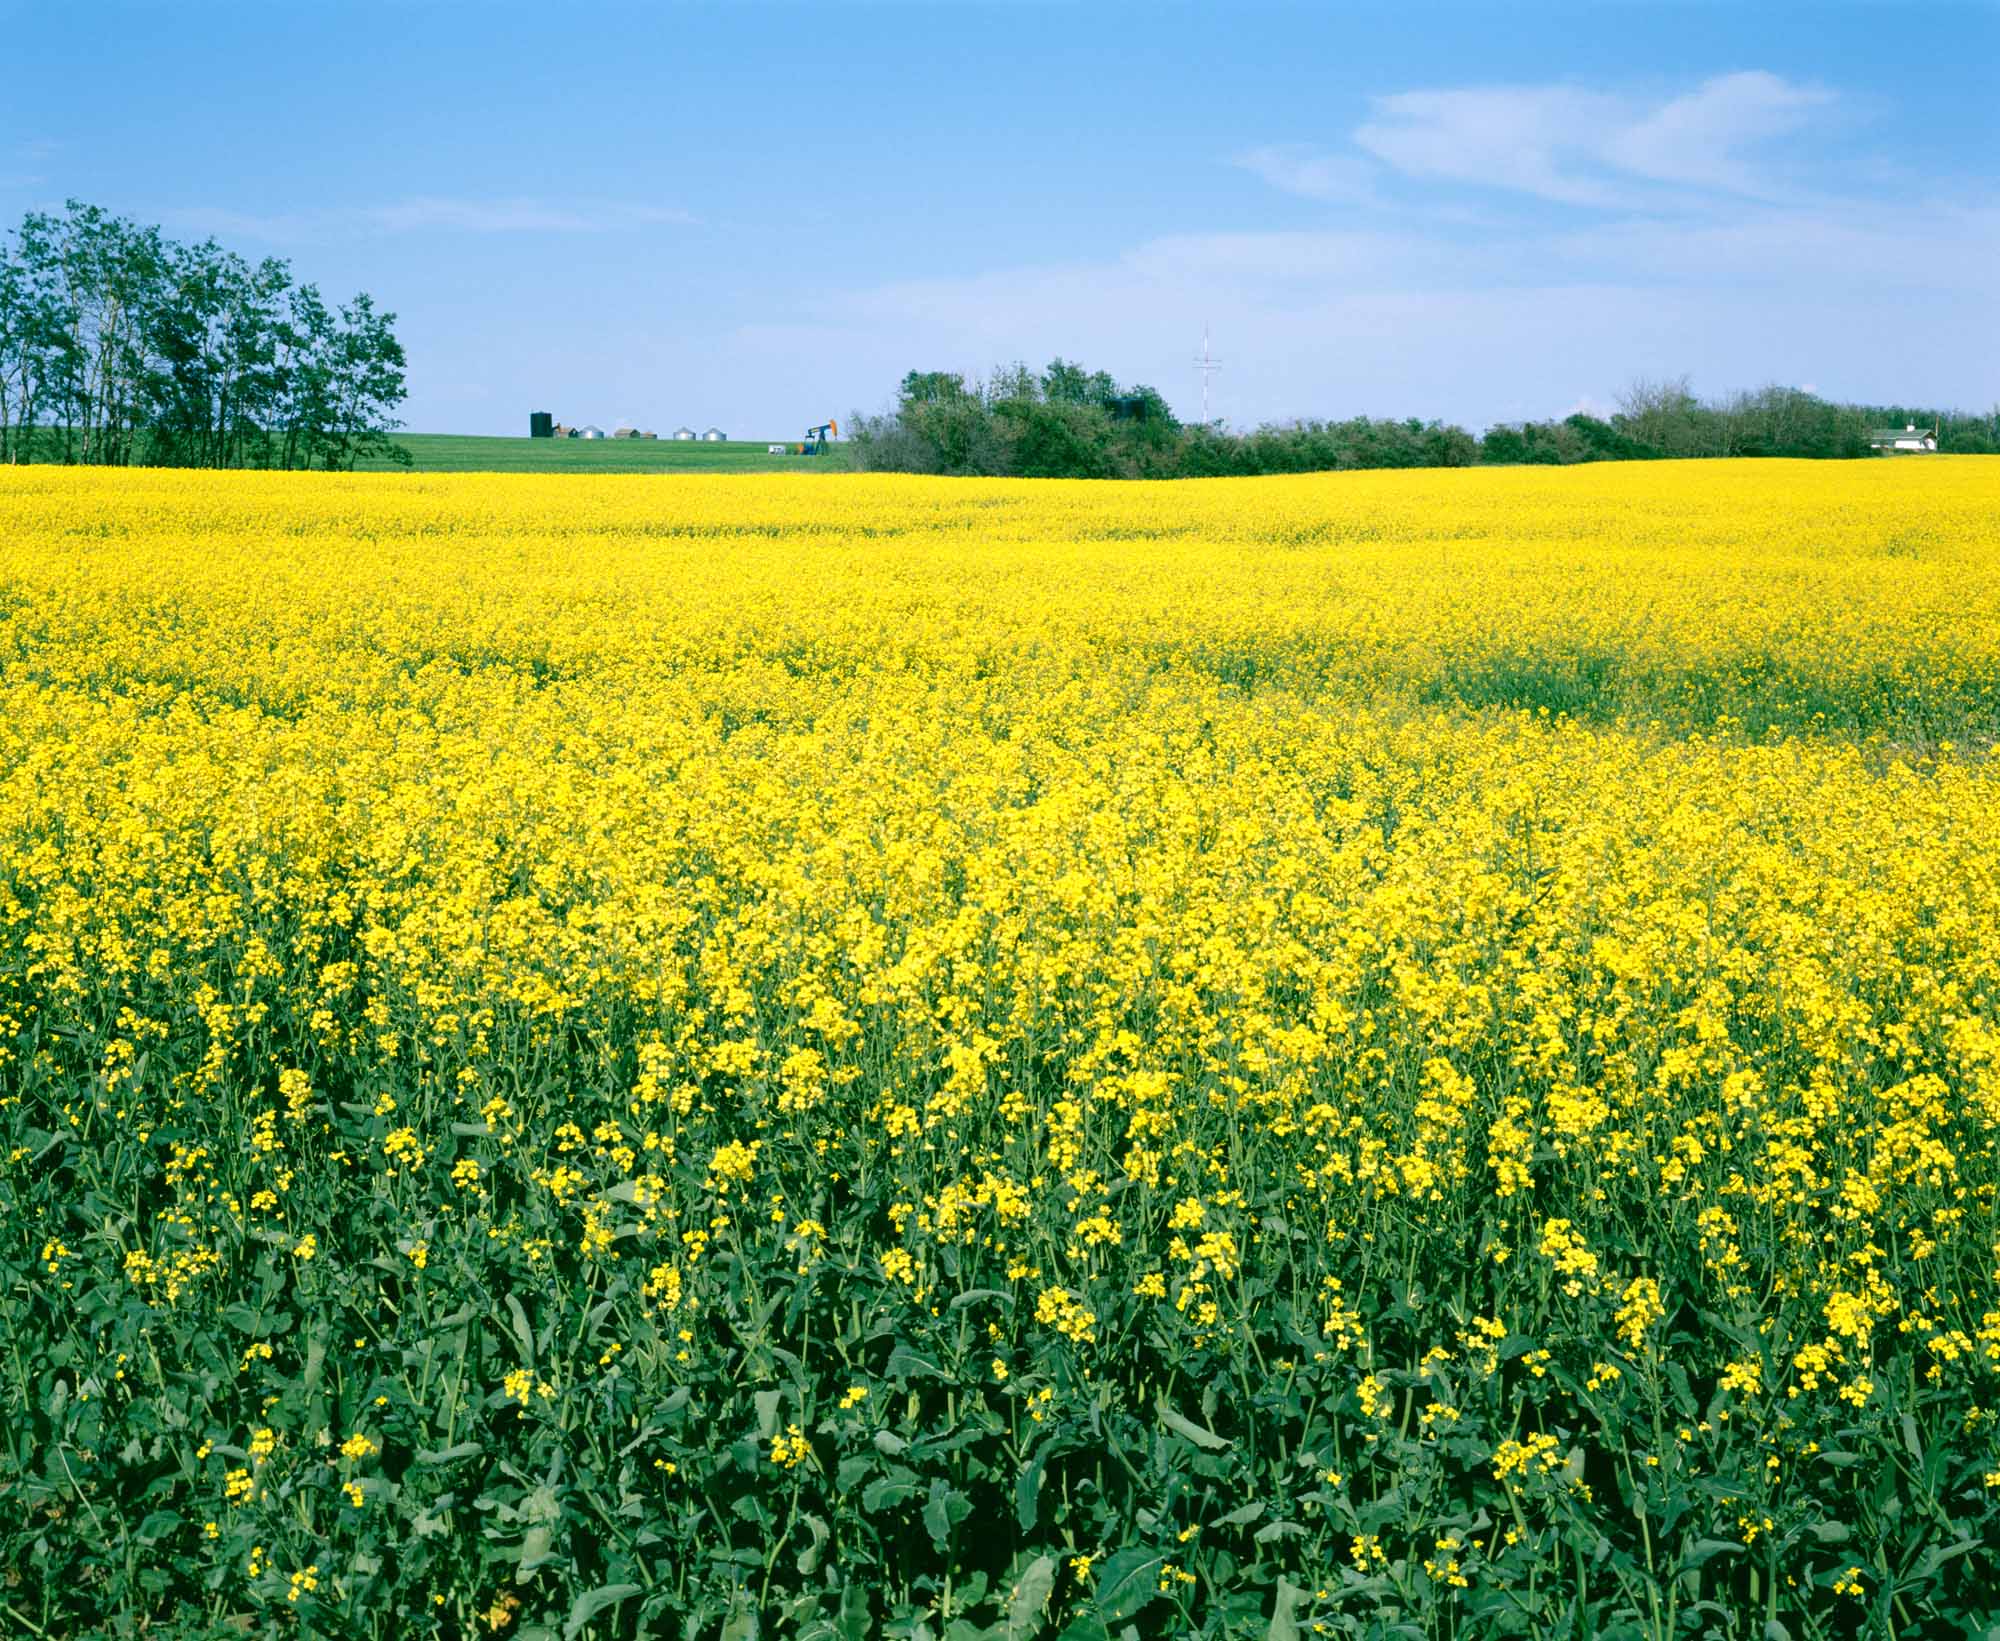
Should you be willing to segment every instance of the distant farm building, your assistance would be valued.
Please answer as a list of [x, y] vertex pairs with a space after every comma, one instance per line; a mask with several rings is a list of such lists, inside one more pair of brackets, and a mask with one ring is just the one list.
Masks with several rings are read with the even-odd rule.
[[1923, 430], [1908, 422], [1903, 429], [1871, 429], [1869, 435], [1870, 448], [1887, 453], [1935, 453], [1938, 449], [1937, 429]]
[[676, 430], [672, 436], [676, 441], [691, 441], [696, 440], [698, 436], [692, 428], [683, 427]]
[[606, 437], [603, 430], [593, 425], [586, 425], [574, 430], [572, 436], [587, 439], [602, 439]]
[[554, 436], [554, 425], [551, 413], [545, 412], [532, 412], [530, 418], [530, 437], [545, 438]]
[[725, 433], [720, 428], [712, 427], [703, 433], [701, 437], [704, 442], [723, 442], [727, 439]]

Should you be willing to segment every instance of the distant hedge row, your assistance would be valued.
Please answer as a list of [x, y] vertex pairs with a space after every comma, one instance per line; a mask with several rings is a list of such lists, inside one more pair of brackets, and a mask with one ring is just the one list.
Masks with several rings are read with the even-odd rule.
[[1580, 413], [1561, 419], [1494, 426], [1480, 439], [1459, 425], [1415, 419], [1304, 420], [1237, 433], [1214, 426], [1181, 424], [1155, 388], [1120, 385], [1108, 375], [1057, 358], [1040, 374], [1018, 365], [982, 383], [951, 372], [909, 372], [890, 412], [852, 418], [855, 465], [872, 470], [1023, 477], [1193, 477], [1352, 469], [1524, 464], [1730, 456], [1849, 458], [1871, 455], [1870, 429], [1914, 423], [1939, 430], [1941, 448], [1966, 454], [2000, 451], [2000, 414], [1977, 416], [1909, 407], [1837, 405], [1796, 389], [1771, 387], [1713, 402], [1697, 399], [1686, 380], [1635, 384], [1609, 419]]

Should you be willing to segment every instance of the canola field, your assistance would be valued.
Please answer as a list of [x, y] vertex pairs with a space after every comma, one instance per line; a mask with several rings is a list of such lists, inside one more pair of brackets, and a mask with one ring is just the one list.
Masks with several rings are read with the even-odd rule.
[[1145, 485], [857, 477], [571, 478], [0, 470], [0, 1632], [19, 1636], [796, 1637], [1940, 1637], [1989, 1633], [2000, 1600], [2000, 465], [1947, 459], [1362, 474]]

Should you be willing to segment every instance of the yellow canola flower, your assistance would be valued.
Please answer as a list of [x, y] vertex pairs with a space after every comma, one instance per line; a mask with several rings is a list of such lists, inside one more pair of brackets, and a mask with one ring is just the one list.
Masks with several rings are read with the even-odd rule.
[[[1492, 1396], [1632, 1398], [1705, 1315], [1734, 1331], [1685, 1342], [1739, 1417], [1873, 1418], [1914, 1382], [1970, 1447], [2000, 1350], [1992, 1287], [2000, 1095], [2000, 508], [1980, 463], [1667, 463], [1130, 485], [867, 477], [574, 478], [0, 469], [0, 1089], [65, 1146], [75, 1212], [24, 1237], [52, 1303], [95, 1284], [197, 1319], [230, 1304], [252, 1260], [283, 1266], [303, 1305], [362, 1281], [399, 1317], [438, 1270], [519, 1285], [550, 1339], [585, 1336], [567, 1281], [637, 1294], [619, 1377], [706, 1361], [747, 1273], [854, 1281], [918, 1326], [959, 1292], [1007, 1290], [1006, 1337], [966, 1357], [982, 1395], [1045, 1420], [1049, 1354], [1107, 1376], [1138, 1350], [1229, 1351], [1288, 1295], [1345, 1381], [1371, 1434], [1418, 1426], [1432, 1384]], [[1566, 1460], [1533, 1423], [1497, 1424], [1490, 1473], [1525, 1494]], [[574, 1398], [528, 1368], [495, 1369], [501, 1403], [553, 1427]], [[146, 1218], [89, 1225], [89, 1203], [136, 1200], [101, 1168], [112, 1136], [138, 1160]], [[1390, 1271], [1465, 1297], [1380, 1333]], [[214, 1484], [234, 1503], [281, 1479], [292, 1437]], [[233, 1333], [218, 1359], [278, 1366]]]

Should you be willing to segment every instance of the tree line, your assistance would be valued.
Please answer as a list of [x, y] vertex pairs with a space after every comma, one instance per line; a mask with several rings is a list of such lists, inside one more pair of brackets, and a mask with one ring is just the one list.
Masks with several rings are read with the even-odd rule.
[[1924, 406], [1839, 404], [1799, 389], [1773, 385], [1712, 400], [1698, 398], [1686, 376], [1663, 381], [1636, 380], [1620, 397], [1619, 408], [1607, 420], [1579, 413], [1558, 421], [1517, 423], [1490, 428], [1481, 443], [1482, 462], [1566, 464], [1592, 460], [1770, 456], [1812, 459], [1851, 459], [1873, 455], [1872, 433], [1912, 425], [1938, 433], [1939, 450], [1965, 454], [2000, 453], [2000, 410], [1985, 416]]
[[0, 240], [0, 462], [348, 470], [363, 456], [409, 461], [391, 437], [405, 392], [405, 355], [388, 314], [364, 292], [336, 307], [311, 283], [295, 283], [288, 263], [274, 257], [253, 262], [208, 240], [183, 245], [150, 228], [72, 200], [61, 213], [30, 212]]
[[1455, 424], [1417, 419], [1302, 420], [1240, 432], [1180, 422], [1155, 388], [1119, 385], [1110, 375], [1058, 358], [1039, 374], [1018, 364], [981, 381], [954, 372], [913, 370], [903, 378], [893, 409], [877, 415], [851, 418], [854, 464], [866, 469], [943, 474], [1043, 477], [1195, 477], [1373, 468], [1532, 464], [1729, 456], [1778, 456], [1833, 459], [1869, 456], [1871, 430], [1915, 424], [1939, 429], [1941, 449], [1965, 453], [2000, 452], [2000, 412], [1985, 416], [1901, 406], [1835, 404], [1800, 390], [1774, 386], [1710, 401], [1698, 398], [1686, 379], [1634, 382], [1608, 418], [1579, 413], [1555, 420], [1495, 425], [1482, 438]]

